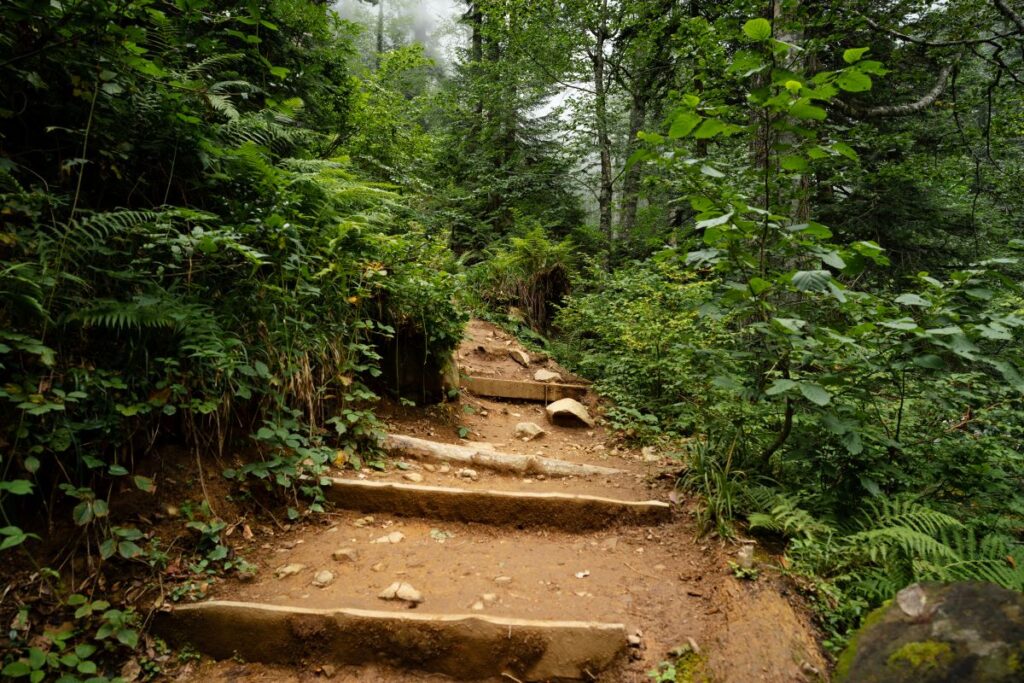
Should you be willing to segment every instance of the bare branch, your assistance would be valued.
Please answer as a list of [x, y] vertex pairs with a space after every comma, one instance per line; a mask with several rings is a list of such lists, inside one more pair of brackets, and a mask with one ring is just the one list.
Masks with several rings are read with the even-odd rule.
[[857, 13], [861, 18], [872, 28], [889, 34], [901, 40], [914, 44], [930, 47], [951, 47], [989, 43], [999, 39], [1017, 35], [1019, 31], [1011, 31], [981, 38], [943, 41], [934, 41], [910, 35], [882, 25], [866, 15]]
[[996, 6], [1004, 16], [1005, 16], [1017, 26], [1020, 32], [1024, 32], [1024, 18], [1010, 7], [1004, 0], [993, 0]]
[[903, 116], [910, 115], [921, 111], [932, 105], [939, 98], [946, 88], [949, 77], [955, 65], [959, 60], [959, 56], [956, 60], [942, 66], [932, 88], [917, 100], [903, 104], [878, 106], [867, 108], [859, 108], [838, 100], [832, 101], [838, 108], [858, 118], [873, 118]]

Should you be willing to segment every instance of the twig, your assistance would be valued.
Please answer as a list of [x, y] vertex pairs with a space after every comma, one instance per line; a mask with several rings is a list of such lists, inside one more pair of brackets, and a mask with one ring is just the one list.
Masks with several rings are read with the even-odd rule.
[[628, 568], [639, 574], [655, 580], [661, 580], [661, 577], [654, 576], [638, 569], [634, 567], [627, 562], [622, 563]]

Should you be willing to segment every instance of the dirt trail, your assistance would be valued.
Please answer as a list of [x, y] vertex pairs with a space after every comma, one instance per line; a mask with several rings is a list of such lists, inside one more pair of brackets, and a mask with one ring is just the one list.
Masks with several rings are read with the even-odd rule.
[[[434, 614], [474, 614], [522, 619], [598, 621], [624, 624], [633, 642], [614, 666], [596, 676], [601, 681], [642, 681], [675, 648], [693, 641], [701, 654], [688, 660], [706, 679], [724, 683], [814, 681], [826, 667], [805, 613], [789, 603], [785, 582], [768, 569], [754, 582], [736, 580], [727, 565], [736, 548], [697, 538], [689, 516], [678, 510], [670, 523], [649, 527], [620, 525], [579, 533], [516, 525], [514, 510], [507, 524], [489, 525], [341, 511], [323, 516], [323, 526], [307, 526], [282, 534], [264, 528], [243, 553], [261, 569], [254, 581], [221, 583], [212, 590], [212, 598], [306, 608], [351, 608], [406, 613], [406, 604], [379, 600], [377, 594], [394, 581], [406, 581], [424, 594], [418, 611]], [[403, 458], [388, 472], [337, 472], [342, 477], [461, 488], [589, 494], [628, 500], [667, 500], [678, 462], [615, 445], [604, 427], [565, 427], [549, 424], [541, 404], [515, 403], [464, 395], [460, 402], [427, 409], [391, 406], [387, 419], [390, 431], [448, 443], [487, 444], [503, 452], [538, 455], [626, 470], [622, 475], [560, 478], [477, 471], [474, 480], [459, 475], [459, 466], [448, 468]], [[384, 662], [395, 666], [333, 667], [313, 649], [298, 667], [206, 661], [191, 667], [180, 680], [235, 681], [309, 681], [328, 677], [340, 681], [440, 681], [448, 677], [418, 672], [405, 661]], [[527, 380], [541, 367], [571, 377], [549, 360], [534, 355], [527, 369], [508, 356], [521, 347], [497, 327], [473, 320], [457, 355], [463, 373]], [[517, 422], [535, 421], [547, 435], [529, 442], [513, 437]], [[326, 588], [312, 585], [315, 575], [328, 569], [334, 576]], [[295, 575], [277, 578], [274, 571], [285, 565], [302, 565]], [[404, 537], [397, 543], [374, 542], [396, 531]], [[337, 550], [352, 550], [341, 561], [331, 556]], [[590, 410], [597, 417], [601, 408], [590, 398]]]

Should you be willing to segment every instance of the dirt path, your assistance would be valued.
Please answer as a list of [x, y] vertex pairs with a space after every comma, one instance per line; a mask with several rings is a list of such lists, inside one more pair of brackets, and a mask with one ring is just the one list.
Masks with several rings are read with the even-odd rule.
[[[787, 601], [785, 583], [768, 570], [755, 582], [735, 580], [726, 564], [736, 548], [696, 539], [688, 515], [677, 509], [671, 522], [650, 526], [617, 524], [583, 532], [572, 532], [518, 519], [514, 506], [500, 525], [342, 510], [323, 516], [323, 527], [309, 526], [281, 534], [265, 528], [243, 553], [261, 569], [254, 581], [221, 583], [213, 591], [211, 598], [297, 609], [357, 609], [400, 615], [411, 613], [407, 603], [380, 600], [377, 595], [394, 581], [408, 582], [424, 595], [416, 614], [471, 615], [517, 620], [598, 622], [624, 625], [629, 644], [604, 672], [582, 671], [600, 681], [649, 681], [648, 673], [682, 646], [698, 649], [683, 659], [690, 676], [678, 680], [751, 681], [814, 681], [826, 667], [805, 614]], [[624, 470], [619, 475], [557, 478], [476, 470], [470, 478], [461, 467], [400, 458], [389, 471], [337, 472], [338, 477], [406, 485], [514, 492], [549, 492], [593, 495], [627, 501], [668, 500], [676, 462], [614, 445], [604, 427], [564, 427], [549, 423], [542, 404], [519, 403], [464, 395], [460, 402], [428, 409], [392, 406], [387, 417], [391, 432], [447, 443], [485, 445], [505, 453], [536, 455]], [[418, 671], [416, 656], [390, 653], [382, 662], [356, 667], [333, 665], [330, 655], [311, 646], [303, 653], [292, 653], [290, 666], [207, 661], [190, 667], [181, 680], [234, 681], [304, 681], [330, 677], [342, 681], [402, 681], [451, 680], [445, 676]], [[463, 374], [529, 381], [541, 367], [573, 379], [551, 361], [534, 355], [527, 369], [508, 356], [522, 347], [496, 327], [473, 320], [458, 353]], [[532, 442], [514, 438], [517, 423], [534, 422], [548, 433]], [[280, 648], [305, 647], [317, 636], [294, 638]], [[319, 572], [332, 573], [325, 587], [313, 585]], [[277, 570], [290, 565], [298, 570], [288, 576], [274, 576]], [[398, 543], [378, 542], [396, 531], [402, 536]], [[592, 397], [587, 400], [595, 417], [601, 411]], [[509, 673], [488, 680], [521, 680]]]

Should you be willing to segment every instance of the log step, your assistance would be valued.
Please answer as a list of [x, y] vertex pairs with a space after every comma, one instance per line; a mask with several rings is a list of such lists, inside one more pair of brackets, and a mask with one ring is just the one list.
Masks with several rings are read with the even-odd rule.
[[328, 499], [339, 507], [366, 512], [387, 512], [399, 515], [514, 526], [521, 528], [541, 526], [577, 531], [602, 528], [618, 523], [651, 525], [669, 521], [671, 513], [670, 504], [658, 501], [631, 501], [594, 496], [573, 494], [465, 489], [335, 478], [325, 492]]
[[555, 477], [574, 476], [607, 476], [623, 474], [623, 470], [613, 468], [577, 463], [534, 455], [508, 454], [477, 446], [441, 443], [404, 435], [388, 434], [383, 447], [390, 452], [431, 462], [445, 462], [478, 467], [501, 472], [513, 472], [519, 474], [542, 474]]
[[535, 401], [548, 403], [565, 398], [573, 398], [581, 401], [586, 395], [589, 389], [588, 385], [555, 383], [547, 383], [532, 381], [499, 379], [475, 376], [462, 376], [460, 386], [474, 394], [480, 396], [505, 399]]
[[315, 609], [275, 606], [257, 603], [215, 601], [179, 606], [157, 615], [154, 631], [177, 647], [189, 643], [205, 654], [221, 660], [236, 657], [249, 661], [283, 665], [314, 664], [359, 665], [376, 662], [445, 674], [454, 678], [478, 680], [510, 675], [513, 680], [532, 681], [590, 678], [613, 663], [626, 647], [626, 630], [623, 624], [593, 622], [524, 620], [474, 615], [449, 615], [345, 609]]

